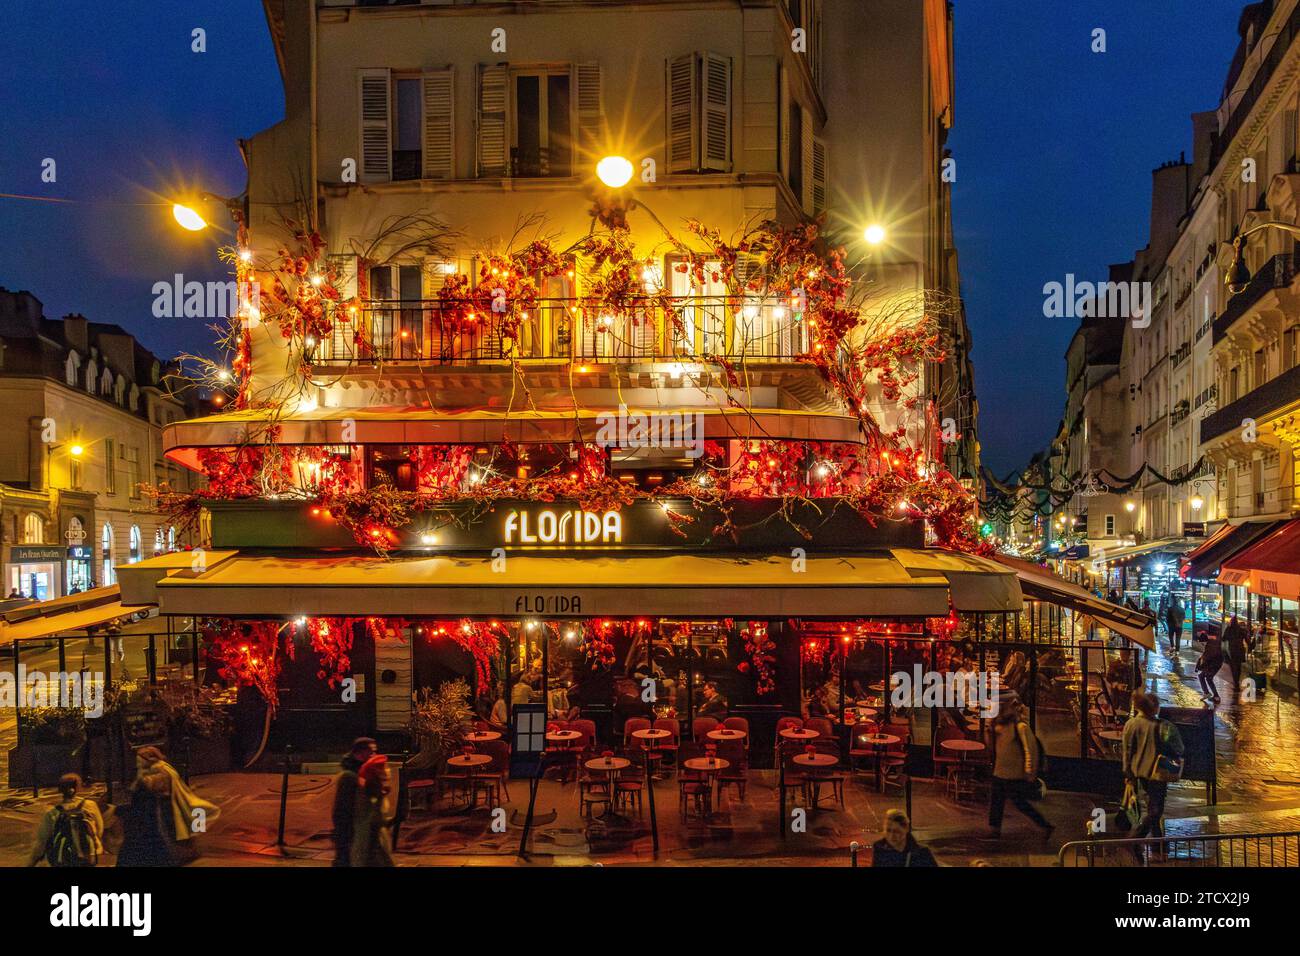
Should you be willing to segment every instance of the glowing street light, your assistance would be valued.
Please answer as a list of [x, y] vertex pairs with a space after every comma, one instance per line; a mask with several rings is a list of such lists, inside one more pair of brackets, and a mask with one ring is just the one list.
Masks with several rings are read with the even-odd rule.
[[84, 452], [84, 447], [79, 444], [74, 444], [69, 448], [69, 452], [72, 457], [77, 458], [81, 457]]
[[621, 156], [607, 156], [600, 160], [596, 167], [597, 175], [601, 182], [613, 189], [623, 188], [631, 179], [634, 171], [632, 163], [627, 159]]
[[877, 224], [872, 224], [864, 229], [864, 238], [867, 243], [871, 245], [879, 245], [884, 241], [886, 234], [884, 227]]
[[199, 213], [190, 207], [176, 202], [172, 207], [172, 213], [177, 223], [187, 230], [192, 231], [199, 231], [207, 227], [207, 223]]

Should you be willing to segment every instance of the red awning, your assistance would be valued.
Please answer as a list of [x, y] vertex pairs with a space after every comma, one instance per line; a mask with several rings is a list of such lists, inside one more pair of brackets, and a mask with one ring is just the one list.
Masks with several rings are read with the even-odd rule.
[[1229, 559], [1221, 568], [1218, 580], [1221, 584], [1245, 586], [1252, 593], [1280, 598], [1291, 601], [1300, 601], [1300, 520], [1291, 520], [1251, 546]]

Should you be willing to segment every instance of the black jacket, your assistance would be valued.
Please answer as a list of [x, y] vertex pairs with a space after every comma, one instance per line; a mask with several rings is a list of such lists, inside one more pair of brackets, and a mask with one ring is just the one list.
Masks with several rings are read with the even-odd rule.
[[883, 837], [873, 845], [872, 867], [935, 867], [939, 866], [928, 848], [920, 844], [909, 834], [904, 851], [895, 850]]
[[332, 812], [333, 838], [336, 846], [345, 852], [351, 845], [355, 824], [355, 809], [359, 784], [358, 771], [362, 763], [348, 754], [340, 763], [341, 771], [336, 778], [336, 784]]

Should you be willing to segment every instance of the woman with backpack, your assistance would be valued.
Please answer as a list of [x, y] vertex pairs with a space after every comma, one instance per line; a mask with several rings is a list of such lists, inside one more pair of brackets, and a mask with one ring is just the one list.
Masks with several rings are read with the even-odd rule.
[[1044, 837], [1050, 836], [1054, 828], [1030, 802], [1029, 795], [1035, 791], [1040, 760], [1040, 744], [1024, 718], [1025, 708], [1017, 701], [1010, 701], [1003, 705], [994, 721], [995, 747], [993, 774], [990, 797], [989, 824], [993, 836], [1000, 837], [1005, 803], [1008, 799], [1027, 818], [1039, 827]]
[[1133, 834], [1134, 839], [1162, 835], [1161, 819], [1163, 815], [1169, 782], [1179, 780], [1182, 772], [1184, 746], [1176, 726], [1170, 721], [1159, 717], [1159, 703], [1157, 698], [1145, 692], [1138, 692], [1132, 697], [1136, 712], [1125, 724], [1122, 736], [1122, 768], [1126, 780], [1143, 790], [1147, 798], [1147, 809]]
[[44, 814], [38, 827], [27, 865], [34, 866], [43, 858], [52, 867], [94, 867], [103, 851], [102, 838], [104, 825], [100, 810], [93, 800], [78, 795], [84, 784], [76, 773], [62, 775], [59, 782], [61, 801]]

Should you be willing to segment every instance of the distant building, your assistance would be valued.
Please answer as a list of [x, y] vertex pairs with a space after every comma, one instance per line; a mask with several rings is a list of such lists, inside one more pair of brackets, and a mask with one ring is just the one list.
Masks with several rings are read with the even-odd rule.
[[113, 565], [134, 562], [175, 548], [175, 529], [160, 525], [140, 487], [142, 483], [187, 482], [180, 469], [163, 461], [161, 427], [186, 417], [186, 407], [170, 390], [164, 364], [117, 324], [92, 322], [77, 314], [54, 320], [44, 317], [41, 302], [30, 293], [0, 289], [0, 473], [0, 526], [3, 530], [3, 591], [43, 600], [114, 582]]

